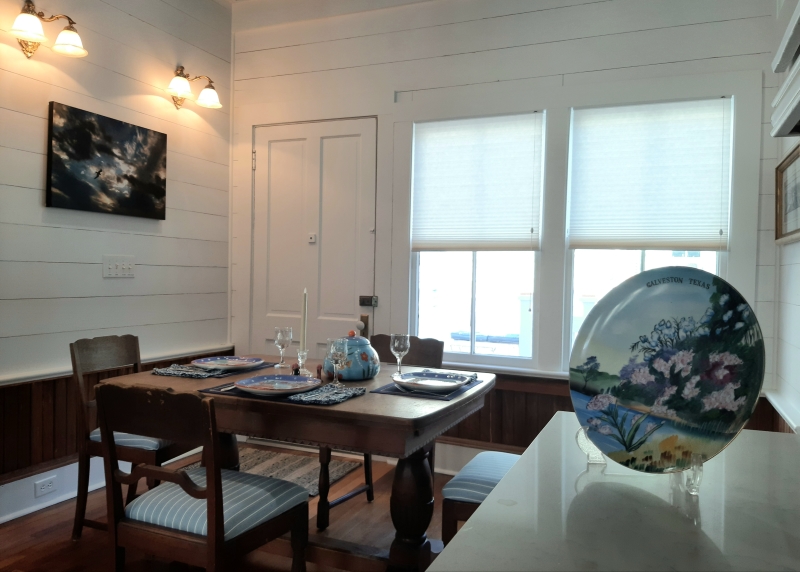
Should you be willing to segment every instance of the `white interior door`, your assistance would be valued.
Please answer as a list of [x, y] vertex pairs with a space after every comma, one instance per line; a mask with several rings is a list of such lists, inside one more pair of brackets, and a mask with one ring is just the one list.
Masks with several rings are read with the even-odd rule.
[[359, 307], [359, 296], [374, 295], [376, 163], [376, 118], [367, 118], [259, 127], [255, 131], [254, 210], [251, 352], [277, 353], [273, 343], [275, 326], [293, 326], [294, 341], [286, 357], [295, 358], [299, 340], [303, 288], [308, 289], [308, 350], [311, 358], [323, 358], [327, 338], [345, 336], [363, 313], [372, 317], [372, 307]]

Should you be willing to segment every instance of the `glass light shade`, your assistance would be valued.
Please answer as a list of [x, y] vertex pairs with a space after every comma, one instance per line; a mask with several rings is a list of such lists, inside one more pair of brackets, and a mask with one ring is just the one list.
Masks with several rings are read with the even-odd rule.
[[46, 40], [41, 22], [39, 18], [33, 14], [27, 13], [20, 13], [16, 18], [14, 23], [10, 32], [16, 38], [27, 41], [40, 43]]
[[182, 98], [193, 98], [190, 85], [187, 79], [181, 76], [174, 76], [171, 81], [167, 89], [167, 93], [175, 97]]
[[77, 32], [68, 27], [61, 31], [53, 47], [53, 51], [69, 57], [84, 57], [89, 53], [83, 48], [81, 39]]
[[211, 85], [207, 85], [200, 93], [196, 102], [200, 106], [208, 108], [221, 108], [222, 106], [215, 88]]

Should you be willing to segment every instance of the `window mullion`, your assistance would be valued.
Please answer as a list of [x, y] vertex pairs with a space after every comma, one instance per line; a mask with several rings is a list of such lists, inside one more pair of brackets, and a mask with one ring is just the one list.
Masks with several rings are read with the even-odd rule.
[[474, 250], [472, 253], [472, 284], [471, 307], [470, 330], [470, 354], [473, 355], [476, 353], [476, 289], [477, 282], [476, 278], [477, 260], [477, 254]]

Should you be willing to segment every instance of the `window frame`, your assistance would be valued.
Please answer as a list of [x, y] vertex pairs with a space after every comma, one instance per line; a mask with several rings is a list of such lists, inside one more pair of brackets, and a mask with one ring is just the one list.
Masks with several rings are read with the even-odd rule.
[[[484, 354], [449, 352], [444, 353], [443, 362], [454, 367], [475, 365], [504, 367], [511, 371], [516, 371], [522, 369], [529, 370], [534, 369], [537, 362], [537, 338], [536, 303], [537, 299], [536, 292], [538, 285], [539, 252], [534, 250], [534, 273], [532, 309], [534, 316], [531, 334], [532, 338], [531, 357], [517, 356], [495, 356]], [[419, 291], [418, 286], [419, 252], [412, 252], [411, 272], [412, 296], [412, 306], [408, 332], [414, 335], [418, 335], [419, 315]], [[475, 326], [475, 305], [476, 259], [473, 255], [473, 274], [472, 278], [473, 288], [472, 300], [471, 337]]]
[[513, 364], [521, 358], [498, 357], [469, 364], [450, 355], [445, 356], [446, 366], [470, 365], [499, 372], [504, 371], [561, 378], [569, 370], [572, 273], [572, 254], [566, 243], [567, 190], [570, 120], [572, 108], [626, 105], [730, 96], [733, 100], [732, 128], [733, 144], [732, 158], [729, 250], [723, 251], [727, 269], [720, 268], [720, 275], [731, 283], [749, 300], [755, 300], [755, 283], [758, 237], [758, 206], [761, 158], [762, 73], [754, 70], [700, 76], [678, 76], [594, 84], [562, 83], [562, 76], [414, 92], [414, 98], [401, 98], [397, 103], [397, 112], [382, 119], [391, 124], [390, 135], [392, 164], [388, 170], [391, 183], [391, 242], [382, 252], [392, 259], [391, 277], [386, 286], [390, 301], [387, 313], [381, 317], [392, 331], [416, 331], [416, 259], [410, 245], [411, 197], [414, 124], [420, 122], [543, 111], [544, 134], [541, 249], [536, 256], [533, 327], [534, 345], [530, 364]]

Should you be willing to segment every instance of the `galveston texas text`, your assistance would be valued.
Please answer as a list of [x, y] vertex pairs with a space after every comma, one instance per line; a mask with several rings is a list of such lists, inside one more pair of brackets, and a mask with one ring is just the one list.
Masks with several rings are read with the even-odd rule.
[[[677, 283], [684, 284], [684, 277], [665, 277], [654, 280], [647, 282], [646, 286], [649, 288], [654, 286], [671, 283]], [[691, 285], [693, 285], [707, 289], [710, 289], [710, 284], [703, 281], [691, 278], [687, 278], [686, 281]]]

